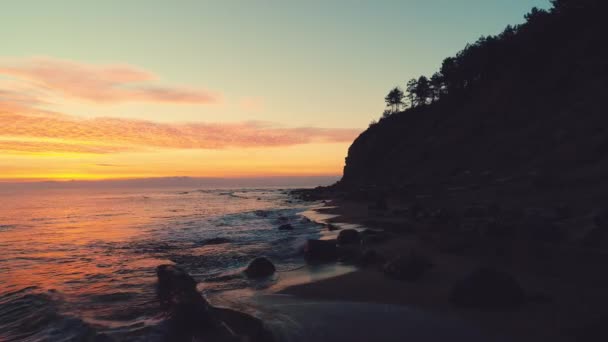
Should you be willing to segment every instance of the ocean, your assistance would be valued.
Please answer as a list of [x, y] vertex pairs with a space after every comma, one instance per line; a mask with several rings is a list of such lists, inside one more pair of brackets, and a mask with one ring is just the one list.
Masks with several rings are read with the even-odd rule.
[[[210, 297], [233, 291], [254, 291], [271, 287], [279, 281], [280, 275], [263, 281], [253, 281], [242, 276], [242, 269], [256, 256], [266, 256], [274, 262], [279, 275], [296, 271], [304, 265], [303, 248], [306, 239], [322, 237], [326, 232], [320, 224], [305, 218], [315, 204], [300, 202], [290, 197], [287, 189], [269, 188], [211, 189], [175, 188], [139, 189], [55, 189], [0, 192], [0, 341], [46, 341], [81, 340], [103, 335], [118, 340], [159, 340], [166, 318], [156, 299], [156, 266], [168, 263], [180, 264], [201, 283], [201, 291]], [[296, 228], [291, 231], [281, 231], [277, 228], [287, 221]]]

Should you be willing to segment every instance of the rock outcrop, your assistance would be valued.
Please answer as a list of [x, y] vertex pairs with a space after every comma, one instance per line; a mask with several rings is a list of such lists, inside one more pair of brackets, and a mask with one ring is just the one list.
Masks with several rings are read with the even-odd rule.
[[207, 301], [197, 290], [197, 282], [185, 271], [176, 265], [161, 265], [156, 268], [158, 281], [157, 290], [159, 300], [162, 308], [170, 313], [169, 328], [167, 340], [176, 341], [215, 341], [220, 342], [231, 341], [274, 342], [272, 335], [257, 318], [233, 310], [222, 308], [217, 308], [211, 305]]
[[274, 265], [271, 261], [264, 257], [259, 257], [252, 260], [246, 269], [245, 269], [244, 273], [250, 278], [258, 278], [271, 276], [275, 273], [276, 269]]
[[345, 229], [340, 231], [337, 238], [337, 243], [340, 245], [357, 244], [361, 241], [360, 235], [358, 231], [354, 229]]

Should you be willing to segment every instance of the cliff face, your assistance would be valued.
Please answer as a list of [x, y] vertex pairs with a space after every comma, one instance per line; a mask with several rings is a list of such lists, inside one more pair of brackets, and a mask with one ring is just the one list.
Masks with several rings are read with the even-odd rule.
[[501, 49], [495, 49], [478, 60], [488, 65], [475, 84], [458, 93], [450, 93], [435, 103], [394, 114], [371, 126], [357, 138], [349, 149], [341, 185], [349, 187], [376, 186], [387, 188], [418, 184], [455, 186], [465, 184], [499, 183], [512, 179], [528, 179], [533, 182], [557, 185], [608, 181], [608, 109], [605, 98], [608, 94], [608, 48], [604, 32], [608, 32], [603, 5], [589, 2], [603, 8], [586, 8], [557, 13], [557, 10], [530, 19], [508, 38], [500, 38]]

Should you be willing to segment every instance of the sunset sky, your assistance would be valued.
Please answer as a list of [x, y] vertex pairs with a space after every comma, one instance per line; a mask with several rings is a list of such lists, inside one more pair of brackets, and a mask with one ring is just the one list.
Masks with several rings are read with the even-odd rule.
[[280, 1], [26, 1], [3, 1], [0, 20], [0, 181], [129, 178], [171, 176], [232, 177], [340, 175], [349, 144], [384, 108], [383, 98], [391, 87], [405, 84], [409, 78], [434, 72], [442, 61], [482, 35], [499, 33], [507, 24], [522, 23], [524, 14], [533, 6], [549, 8], [549, 0], [510, 0]]

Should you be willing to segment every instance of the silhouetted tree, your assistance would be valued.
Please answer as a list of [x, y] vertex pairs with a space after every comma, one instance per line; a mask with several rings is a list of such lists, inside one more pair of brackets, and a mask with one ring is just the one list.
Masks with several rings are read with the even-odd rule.
[[533, 7], [529, 13], [524, 16], [527, 22], [530, 22], [540, 20], [540, 18], [545, 18], [548, 14], [548, 12], [544, 10]]
[[417, 86], [415, 90], [416, 100], [417, 105], [419, 106], [427, 104], [429, 99], [432, 95], [431, 87], [429, 79], [425, 76], [420, 76], [417, 82]]
[[430, 80], [431, 96], [431, 102], [435, 102], [439, 100], [443, 94], [444, 91], [443, 86], [443, 74], [442, 76], [439, 72], [435, 72], [432, 76]]
[[[386, 105], [391, 108], [391, 112], [389, 113], [394, 113], [400, 111], [401, 108], [404, 104], [403, 100], [405, 96], [403, 92], [399, 87], [394, 87], [388, 94], [385, 98]], [[386, 111], [385, 114], [386, 116]]]
[[417, 86], [417, 79], [413, 78], [414, 79], [409, 80], [406, 86], [407, 97], [410, 105], [412, 108], [417, 106], [416, 105], [416, 96], [415, 94]]
[[[569, 35], [574, 30], [565, 28], [585, 24], [592, 17], [598, 22], [603, 22], [608, 0], [550, 0], [554, 7], [550, 10], [533, 8], [525, 16], [526, 22], [520, 25], [508, 25], [500, 34], [493, 36], [482, 36], [475, 42], [467, 45], [455, 55], [444, 60], [439, 71], [430, 78], [423, 76], [408, 81], [405, 89], [408, 103], [412, 108], [439, 101], [445, 98], [454, 99], [462, 98], [472, 92], [485, 87], [491, 82], [503, 79], [507, 73], [517, 72], [532, 80], [535, 73], [542, 69], [546, 62], [538, 57], [544, 54], [538, 52], [554, 43], [541, 38], [548, 27], [554, 25], [559, 18], [564, 18], [568, 24], [558, 28], [554, 28], [557, 32], [554, 39]], [[396, 87], [386, 98], [387, 104], [391, 109], [390, 114], [398, 111], [403, 105], [403, 93], [396, 92]], [[604, 43], [598, 41], [592, 49], [603, 49]], [[513, 65], [520, 65], [516, 69]]]
[[553, 5], [553, 11], [557, 13], [561, 13], [574, 11], [581, 10], [592, 10], [597, 9], [604, 8], [608, 7], [608, 2], [605, 0], [552, 0], [551, 2]]

